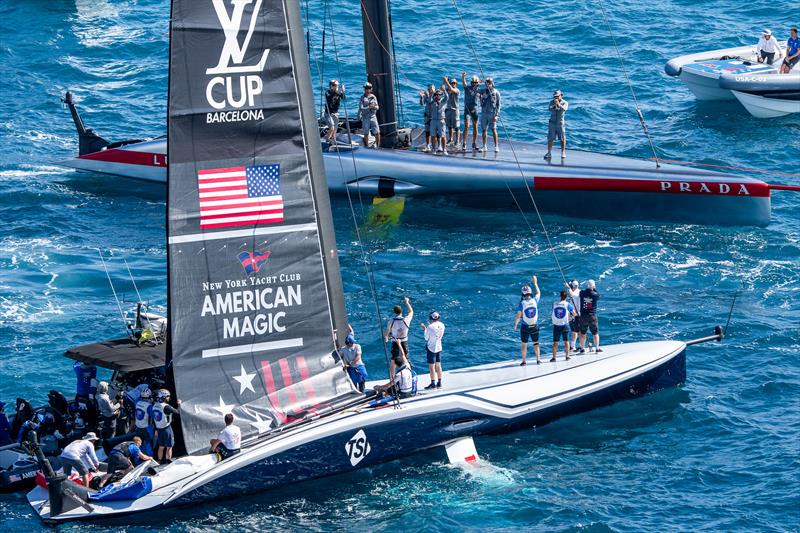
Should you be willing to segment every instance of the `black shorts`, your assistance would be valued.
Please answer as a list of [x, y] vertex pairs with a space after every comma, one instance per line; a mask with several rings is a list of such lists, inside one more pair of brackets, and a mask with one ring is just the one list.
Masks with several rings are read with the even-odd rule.
[[520, 329], [520, 339], [522, 343], [527, 343], [529, 340], [535, 344], [539, 344], [539, 329], [538, 325], [529, 326], [523, 323]]
[[589, 331], [594, 335], [598, 334], [598, 323], [597, 318], [595, 314], [584, 314], [580, 316], [580, 333], [584, 335]]
[[224, 460], [237, 454], [240, 453], [240, 449], [230, 450], [223, 444], [221, 443], [216, 446], [216, 451], [220, 456]]
[[785, 64], [789, 65], [790, 68], [795, 66], [800, 60], [800, 56], [798, 56], [791, 59], [785, 58], [784, 61]]
[[580, 324], [580, 315], [575, 316], [571, 318], [570, 317], [569, 326], [570, 331], [577, 333], [579, 332]]
[[567, 325], [553, 325], [553, 342], [557, 343], [561, 340], [567, 341], [568, 337], [568, 332]]
[[[396, 341], [392, 341], [391, 348], [391, 353], [393, 357], [397, 356], [400, 352]], [[405, 351], [406, 358], [408, 358], [408, 341], [399, 341], [402, 346], [404, 353]]]
[[133, 465], [130, 460], [123, 454], [119, 452], [113, 452], [108, 456], [107, 467], [107, 473], [111, 474], [118, 471], [124, 471], [126, 472], [133, 469]]
[[426, 346], [427, 363], [430, 365], [441, 362], [441, 352], [431, 352]]

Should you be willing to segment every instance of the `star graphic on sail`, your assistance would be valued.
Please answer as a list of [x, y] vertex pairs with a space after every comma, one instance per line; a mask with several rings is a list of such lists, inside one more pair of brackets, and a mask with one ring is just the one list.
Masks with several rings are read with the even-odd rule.
[[240, 388], [240, 396], [245, 390], [249, 390], [254, 393], [256, 393], [252, 383], [257, 373], [247, 373], [242, 365], [240, 365], [241, 371], [240, 376], [233, 376], [233, 379], [239, 382]]
[[269, 430], [272, 425], [272, 419], [265, 419], [267, 420], [262, 419], [258, 413], [255, 413], [256, 422], [250, 422], [250, 424], [256, 428], [259, 435]]
[[233, 407], [235, 407], [235, 404], [225, 404], [220, 394], [219, 399], [219, 406], [212, 409], [219, 411], [221, 415], [225, 416], [224, 415], [232, 412]]

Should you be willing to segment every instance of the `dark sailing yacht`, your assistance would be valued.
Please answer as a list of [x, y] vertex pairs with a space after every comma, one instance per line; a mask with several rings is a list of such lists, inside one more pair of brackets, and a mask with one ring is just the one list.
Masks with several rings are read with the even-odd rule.
[[[236, 495], [362, 468], [436, 446], [448, 447], [452, 460], [474, 459], [472, 436], [537, 426], [566, 415], [684, 383], [686, 345], [721, 338], [722, 334], [687, 342], [668, 340], [611, 345], [603, 352], [543, 365], [519, 366], [516, 360], [446, 371], [447, 388], [421, 392], [383, 409], [354, 388], [336, 352], [348, 330], [333, 227], [316, 124], [310, 74], [297, 2], [287, 0], [223, 1], [173, 0], [170, 56], [168, 238], [169, 328], [166, 357], [167, 377], [182, 403], [175, 421], [187, 454], [166, 465], [144, 464], [100, 492], [88, 491], [49, 472], [47, 489], [39, 486], [28, 494], [29, 503], [41, 518], [50, 522], [107, 517], [208, 500], [223, 495]], [[233, 413], [243, 433], [241, 452], [223, 461], [208, 452], [208, 440], [217, 434], [226, 413]], [[215, 110], [211, 97], [238, 118], [227, 123], [207, 122], [207, 115]]]

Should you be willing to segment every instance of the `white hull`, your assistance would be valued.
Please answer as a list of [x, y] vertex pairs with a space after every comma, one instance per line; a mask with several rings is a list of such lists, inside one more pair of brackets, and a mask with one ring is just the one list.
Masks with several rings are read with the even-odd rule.
[[[446, 388], [421, 393], [403, 401], [401, 409], [388, 408], [354, 407], [298, 426], [259, 442], [244, 443], [241, 453], [219, 464], [208, 455], [185, 458], [160, 470], [152, 479], [153, 492], [134, 500], [89, 503], [55, 517], [50, 517], [46, 490], [38, 487], [28, 494], [30, 504], [42, 519], [56, 521], [87, 519], [140, 512], [150, 509], [254, 491], [312, 478], [344, 472], [398, 458], [432, 446], [444, 445], [462, 437], [534, 426], [570, 414], [681, 383], [685, 378], [685, 344], [677, 341], [656, 341], [607, 346], [604, 353], [576, 356], [570, 361], [547, 362], [520, 367], [517, 361], [507, 361], [445, 372], [443, 382]], [[365, 453], [356, 456], [347, 444], [358, 438], [363, 439]], [[325, 462], [308, 461], [309, 454], [324, 454]], [[420, 389], [427, 384], [427, 377], [420, 376]]]
[[697, 100], [702, 101], [732, 101], [736, 99], [730, 90], [720, 88], [718, 82], [718, 76], [711, 76], [687, 71], [683, 70], [679, 77], [691, 91]]
[[730, 91], [739, 101], [752, 116], [759, 118], [772, 118], [784, 116], [796, 113], [800, 113], [800, 101], [796, 100], [784, 100], [749, 94], [744, 92], [736, 91]]

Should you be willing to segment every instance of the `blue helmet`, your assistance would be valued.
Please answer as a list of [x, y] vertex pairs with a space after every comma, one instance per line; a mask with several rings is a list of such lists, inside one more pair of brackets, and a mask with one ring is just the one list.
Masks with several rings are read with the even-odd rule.
[[355, 339], [353, 335], [352, 334], [348, 334], [346, 337], [345, 342], [346, 345], [351, 345], [355, 344]]

